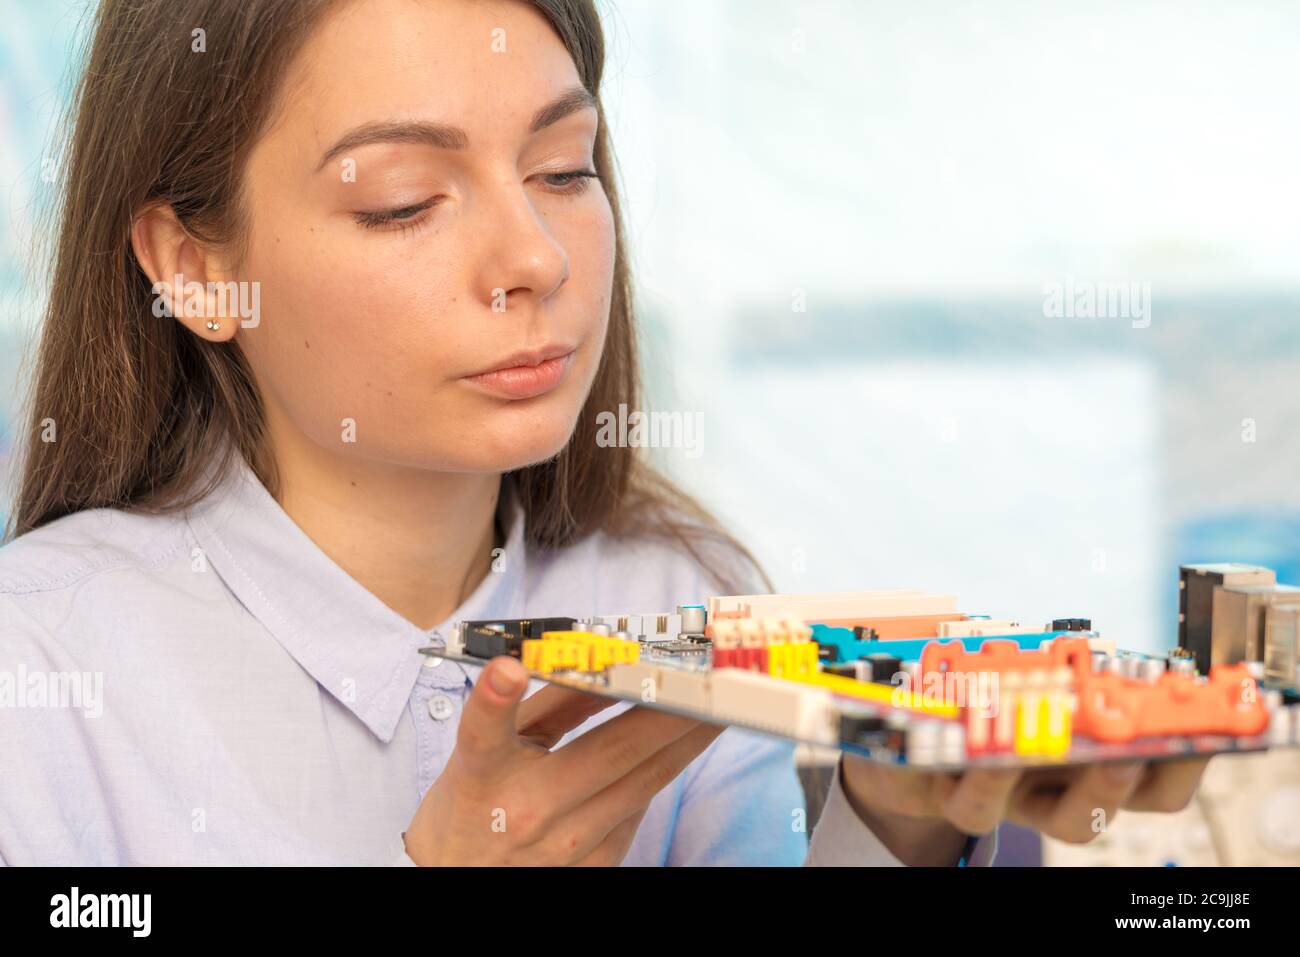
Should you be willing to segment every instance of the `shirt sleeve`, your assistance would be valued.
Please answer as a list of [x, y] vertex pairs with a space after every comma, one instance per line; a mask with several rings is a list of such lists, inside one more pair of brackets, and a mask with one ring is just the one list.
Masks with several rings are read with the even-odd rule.
[[683, 773], [683, 787], [664, 863], [670, 866], [797, 866], [805, 859], [807, 848], [805, 797], [794, 768], [793, 743], [730, 727]]
[[[840, 765], [837, 761], [827, 800], [811, 842], [805, 866], [903, 866], [902, 862], [892, 854], [858, 816], [850, 804], [843, 788]], [[971, 839], [960, 863], [969, 866], [990, 866], [996, 853], [996, 830], [988, 835]]]
[[[680, 866], [903, 866], [854, 812], [844, 792], [837, 764], [824, 810], [809, 844], [806, 831], [806, 808], [803, 789], [795, 769], [793, 744], [733, 728], [726, 730], [688, 771], [665, 863]], [[991, 864], [996, 848], [996, 833], [977, 839], [964, 862], [972, 867]]]

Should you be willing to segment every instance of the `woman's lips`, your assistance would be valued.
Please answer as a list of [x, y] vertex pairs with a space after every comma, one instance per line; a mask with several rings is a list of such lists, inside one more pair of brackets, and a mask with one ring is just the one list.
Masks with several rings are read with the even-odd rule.
[[507, 367], [467, 377], [466, 381], [498, 396], [514, 400], [533, 398], [544, 394], [555, 388], [563, 378], [575, 353], [570, 352], [563, 355], [547, 359], [536, 364]]

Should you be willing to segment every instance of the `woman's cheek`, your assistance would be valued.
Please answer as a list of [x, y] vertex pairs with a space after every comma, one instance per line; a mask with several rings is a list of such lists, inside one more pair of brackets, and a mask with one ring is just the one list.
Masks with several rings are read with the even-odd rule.
[[387, 391], [394, 389], [374, 372], [380, 365], [373, 353], [379, 342], [355, 293], [334, 281], [288, 276], [280, 272], [275, 283], [267, 283], [263, 290], [263, 321], [241, 341], [259, 387], [269, 401], [276, 402], [300, 430], [322, 445], [338, 444], [351, 423], [356, 434], [362, 421], [373, 423]]

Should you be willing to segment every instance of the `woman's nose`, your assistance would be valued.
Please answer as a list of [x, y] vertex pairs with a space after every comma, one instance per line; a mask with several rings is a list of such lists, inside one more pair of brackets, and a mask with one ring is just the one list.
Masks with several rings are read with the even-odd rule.
[[564, 248], [550, 230], [545, 217], [537, 208], [523, 185], [518, 185], [484, 211], [484, 242], [481, 248], [478, 287], [480, 297], [495, 311], [503, 312], [518, 305], [527, 298], [539, 303], [546, 300], [567, 281], [569, 273], [568, 257]]

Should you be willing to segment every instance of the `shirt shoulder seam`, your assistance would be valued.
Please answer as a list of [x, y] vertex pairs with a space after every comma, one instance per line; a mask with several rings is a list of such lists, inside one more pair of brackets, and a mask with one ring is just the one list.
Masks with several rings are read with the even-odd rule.
[[25, 581], [12, 579], [0, 582], [0, 595], [16, 595], [35, 594], [56, 591], [69, 587], [99, 574], [120, 569], [135, 569], [151, 571], [173, 558], [187, 545], [188, 541], [181, 541], [147, 560], [137, 562], [127, 561], [116, 557], [89, 564], [82, 564], [62, 576]]

